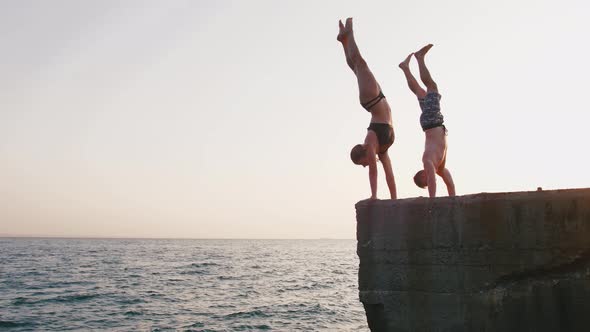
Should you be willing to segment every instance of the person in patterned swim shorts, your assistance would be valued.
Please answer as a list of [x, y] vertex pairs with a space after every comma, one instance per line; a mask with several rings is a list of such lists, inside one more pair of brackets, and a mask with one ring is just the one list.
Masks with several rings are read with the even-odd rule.
[[[428, 188], [430, 198], [436, 196], [436, 175], [438, 174], [443, 180], [446, 185], [449, 196], [455, 196], [455, 186], [450, 171], [446, 168], [447, 144], [446, 138], [447, 130], [444, 124], [444, 119], [440, 109], [440, 102], [441, 96], [438, 92], [437, 84], [433, 80], [426, 66], [424, 58], [426, 54], [433, 45], [428, 44], [415, 53], [411, 53], [399, 66], [404, 72], [410, 90], [417, 96], [422, 112], [420, 116], [420, 123], [425, 134], [425, 148], [422, 159], [423, 165], [423, 169], [417, 172], [414, 178], [414, 182], [421, 188]], [[421, 87], [410, 71], [409, 64], [413, 55], [418, 63], [420, 76], [421, 80], [426, 87], [426, 91]]]

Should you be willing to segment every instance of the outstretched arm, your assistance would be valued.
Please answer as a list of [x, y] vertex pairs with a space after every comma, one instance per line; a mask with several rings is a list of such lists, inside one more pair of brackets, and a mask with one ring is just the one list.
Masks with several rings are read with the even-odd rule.
[[424, 166], [424, 170], [426, 174], [427, 184], [430, 198], [431, 197], [436, 197], [436, 177], [434, 164], [430, 161], [425, 161], [423, 162]]
[[447, 187], [448, 195], [451, 196], [455, 196], [455, 185], [449, 170], [445, 167], [443, 170], [438, 173], [442, 178], [444, 182]]
[[391, 198], [392, 199], [397, 199], [396, 186], [394, 176], [390, 159], [387, 152], [384, 153], [379, 155], [379, 158], [383, 166], [385, 174], [386, 180], [389, 190]]
[[377, 173], [378, 175], [377, 166], [377, 162], [375, 154], [373, 151], [367, 151], [367, 155], [369, 171], [369, 179], [371, 190], [371, 195], [370, 199], [377, 199]]

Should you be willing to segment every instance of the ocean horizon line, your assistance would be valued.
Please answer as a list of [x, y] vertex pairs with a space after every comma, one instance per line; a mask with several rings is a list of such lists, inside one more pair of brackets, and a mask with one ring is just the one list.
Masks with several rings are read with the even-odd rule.
[[333, 238], [329, 237], [305, 238], [233, 238], [229, 237], [225, 238], [221, 237], [206, 237], [200, 238], [194, 237], [140, 237], [118, 236], [64, 236], [42, 235], [30, 235], [0, 234], [0, 239], [61, 239], [84, 240], [278, 240], [344, 240], [357, 240], [354, 238]]

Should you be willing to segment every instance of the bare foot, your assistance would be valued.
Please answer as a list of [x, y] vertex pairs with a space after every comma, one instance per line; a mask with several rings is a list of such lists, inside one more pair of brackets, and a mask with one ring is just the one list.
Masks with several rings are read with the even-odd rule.
[[406, 58], [404, 61], [399, 64], [399, 68], [403, 69], [401, 70], [408, 69], [409, 67], [409, 63], [411, 59], [411, 58], [414, 54], [415, 53], [410, 53]]
[[422, 57], [420, 58], [424, 58], [424, 57], [429, 50], [433, 47], [433, 44], [429, 44], [423, 47], [418, 51], [414, 53], [417, 58]]
[[339, 33], [337, 37], [337, 40], [343, 43], [352, 32], [352, 18], [347, 18], [346, 20], [346, 24], [344, 25], [339, 19]]
[[346, 25], [345, 23], [346, 28], [350, 30], [351, 32], [353, 27], [352, 19], [353, 21], [352, 17], [350, 17], [346, 19]]

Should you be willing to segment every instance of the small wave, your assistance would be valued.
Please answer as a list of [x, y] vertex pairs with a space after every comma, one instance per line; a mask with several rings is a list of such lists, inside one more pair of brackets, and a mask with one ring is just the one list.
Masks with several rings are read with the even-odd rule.
[[12, 303], [15, 306], [27, 305], [31, 304], [49, 302], [57, 302], [61, 303], [64, 302], [68, 303], [73, 302], [78, 302], [87, 300], [100, 296], [97, 294], [77, 294], [75, 295], [63, 295], [51, 298], [37, 300], [29, 298], [21, 297], [15, 298]]
[[47, 286], [47, 288], [65, 288], [73, 286], [81, 286], [94, 285], [95, 283], [91, 281], [83, 280], [78, 280], [74, 281], [63, 281], [55, 282]]
[[180, 274], [187, 275], [203, 275], [210, 274], [209, 267], [215, 266], [219, 266], [219, 264], [211, 262], [204, 262], [202, 263], [193, 263], [189, 265], [183, 267], [184, 271], [179, 272]]
[[22, 322], [4, 321], [0, 320], [0, 328], [8, 328], [27, 327], [33, 325], [33, 323], [29, 322]]
[[17, 297], [19, 298], [15, 298], [12, 303], [14, 306], [18, 306], [28, 304], [34, 301], [31, 301], [27, 298], [21, 297]]
[[126, 298], [118, 301], [118, 302], [122, 304], [138, 304], [146, 302], [142, 299], [138, 298]]
[[251, 329], [259, 330], [269, 330], [272, 328], [269, 326], [264, 324], [262, 325], [243, 325], [235, 326], [234, 329], [238, 331], [245, 330], [253, 330]]
[[215, 266], [219, 266], [219, 264], [212, 262], [204, 262], [202, 263], [193, 263], [188, 266], [191, 267], [202, 267]]
[[47, 276], [47, 273], [34, 270], [31, 271], [28, 271], [23, 273], [23, 276], [26, 277]]
[[301, 311], [305, 313], [313, 316], [314, 315], [322, 316], [323, 315], [335, 315], [336, 311], [327, 307], [323, 306], [320, 304], [314, 304], [316, 305], [309, 306], [304, 310]]
[[252, 310], [254, 311], [242, 312], [238, 312], [226, 315], [224, 317], [229, 319], [234, 318], [242, 318], [261, 317], [268, 317], [270, 316], [266, 314], [260, 310]]
[[179, 273], [182, 275], [201, 275], [210, 274], [206, 271], [198, 270], [191, 270], [187, 271], [183, 271]]
[[284, 287], [277, 290], [280, 293], [295, 291], [304, 291], [315, 290], [319, 289], [328, 288], [328, 286], [327, 285], [314, 282], [315, 283], [300, 285], [293, 285], [288, 287]]
[[195, 322], [197, 323], [194, 323], [188, 326], [185, 327], [187, 328], [199, 328], [204, 327], [204, 323], [199, 322]]
[[143, 315], [143, 313], [142, 312], [130, 310], [130, 311], [125, 312], [124, 316], [136, 316]]
[[70, 295], [60, 296], [53, 298], [45, 300], [45, 301], [50, 302], [67, 302], [65, 303], [73, 302], [77, 302], [89, 300], [95, 298], [99, 296], [99, 294], [76, 294], [74, 295]]
[[227, 309], [230, 308], [236, 308], [236, 306], [235, 305], [227, 304], [217, 304], [215, 305], [211, 305], [208, 307], [213, 309], [222, 308]]
[[227, 276], [221, 275], [216, 278], [219, 280], [233, 280], [237, 279], [236, 277], [232, 276]]

